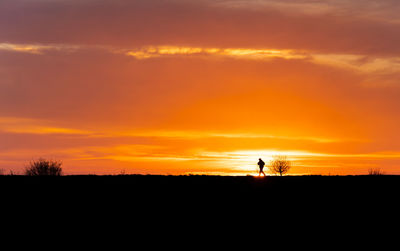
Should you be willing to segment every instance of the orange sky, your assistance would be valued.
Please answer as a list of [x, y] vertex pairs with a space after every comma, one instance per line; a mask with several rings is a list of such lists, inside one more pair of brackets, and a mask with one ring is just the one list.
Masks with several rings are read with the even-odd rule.
[[366, 174], [370, 168], [380, 168], [385, 173], [400, 174], [400, 138], [398, 134], [400, 98], [400, 6], [396, 0], [353, 0], [347, 1], [279, 0], [170, 0], [123, 1], [119, 0], [2, 0], [0, 4], [0, 170], [22, 172], [29, 161], [40, 157], [63, 160], [65, 172], [69, 174], [107, 173], [177, 174], [196, 173], [219, 174], [254, 174], [258, 157], [270, 160], [272, 155], [285, 154], [293, 161], [292, 174]]

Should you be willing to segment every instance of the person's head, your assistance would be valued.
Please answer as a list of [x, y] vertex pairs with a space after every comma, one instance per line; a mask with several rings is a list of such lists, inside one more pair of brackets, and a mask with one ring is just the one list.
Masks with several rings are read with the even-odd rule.
[[260, 161], [263, 159], [259, 158]]

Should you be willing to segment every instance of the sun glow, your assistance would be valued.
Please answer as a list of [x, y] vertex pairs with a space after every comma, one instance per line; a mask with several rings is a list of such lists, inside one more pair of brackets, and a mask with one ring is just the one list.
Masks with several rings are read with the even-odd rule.
[[221, 167], [226, 166], [231, 168], [233, 173], [235, 172], [243, 174], [256, 174], [258, 169], [257, 162], [259, 158], [263, 159], [267, 167], [274, 156], [282, 155], [287, 156], [290, 161], [295, 161], [301, 158], [317, 156], [322, 156], [323, 154], [318, 153], [314, 153], [302, 151], [293, 151], [271, 150], [247, 150], [245, 151], [238, 151], [215, 153], [205, 152], [200, 155], [213, 160]]

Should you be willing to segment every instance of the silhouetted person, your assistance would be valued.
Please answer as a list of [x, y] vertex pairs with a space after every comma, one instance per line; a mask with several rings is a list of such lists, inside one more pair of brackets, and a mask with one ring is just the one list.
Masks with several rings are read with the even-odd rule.
[[264, 161], [260, 158], [259, 157], [259, 162], [257, 163], [259, 167], [259, 176], [261, 176], [261, 172], [265, 177], [266, 175], [263, 171], [263, 169], [265, 165]]

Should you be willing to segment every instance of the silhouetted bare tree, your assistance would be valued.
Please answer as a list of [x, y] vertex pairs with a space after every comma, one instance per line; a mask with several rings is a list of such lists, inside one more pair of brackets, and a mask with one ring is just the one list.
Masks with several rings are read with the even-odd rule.
[[280, 175], [281, 176], [286, 173], [288, 172], [291, 167], [291, 165], [290, 161], [288, 161], [286, 156], [278, 155], [280, 156], [275, 156], [274, 155], [273, 160], [271, 160], [269, 168], [272, 173], [279, 173]]
[[40, 158], [40, 159], [33, 161], [31, 161], [29, 165], [26, 169], [25, 171], [25, 175], [32, 176], [61, 176], [62, 174], [62, 170], [61, 165], [62, 167], [62, 161], [47, 160]]

